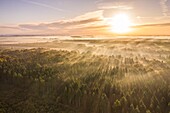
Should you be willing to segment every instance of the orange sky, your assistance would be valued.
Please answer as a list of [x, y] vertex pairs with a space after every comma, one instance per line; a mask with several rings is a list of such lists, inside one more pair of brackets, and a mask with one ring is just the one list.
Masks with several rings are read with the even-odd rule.
[[[111, 30], [113, 26], [109, 22], [112, 17], [120, 13], [124, 13], [128, 15], [133, 25], [131, 27], [132, 31], [124, 34], [118, 34], [121, 35], [170, 35], [170, 1], [168, 0], [119, 0], [112, 1], [110, 0], [89, 0], [81, 2], [75, 0], [71, 0], [72, 2], [67, 3], [67, 0], [63, 0], [63, 6], [60, 8], [57, 7], [58, 2], [55, 2], [51, 0], [47, 2], [38, 0], [30, 0], [29, 2], [24, 0], [15, 0], [15, 2], [11, 2], [10, 0], [3, 0], [0, 2], [1, 6], [1, 13], [5, 13], [0, 20], [0, 35], [12, 34], [21, 35], [47, 34], [66, 35], [119, 35]], [[44, 11], [44, 13], [36, 12], [36, 10]], [[30, 13], [25, 11], [30, 9]], [[19, 9], [23, 9], [22, 13]], [[10, 14], [10, 10], [14, 11]], [[52, 6], [56, 4], [56, 7]]]

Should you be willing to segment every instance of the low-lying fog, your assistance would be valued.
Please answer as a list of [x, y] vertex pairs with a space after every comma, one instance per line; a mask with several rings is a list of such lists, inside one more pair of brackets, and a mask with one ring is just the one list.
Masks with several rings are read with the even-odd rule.
[[101, 37], [103, 36], [97, 37], [93, 37], [93, 38], [89, 36], [84, 37], [76, 36], [14, 36], [12, 37], [0, 37], [0, 47], [2, 48], [6, 47], [12, 49], [16, 49], [43, 48], [49, 49], [64, 50], [72, 51], [87, 52], [91, 52], [92, 54], [99, 55], [107, 55], [112, 56], [121, 55], [127, 57], [142, 57], [153, 58], [153, 57], [160, 60], [164, 60], [165, 57], [170, 55], [170, 37], [166, 36], [129, 36], [109, 37]]

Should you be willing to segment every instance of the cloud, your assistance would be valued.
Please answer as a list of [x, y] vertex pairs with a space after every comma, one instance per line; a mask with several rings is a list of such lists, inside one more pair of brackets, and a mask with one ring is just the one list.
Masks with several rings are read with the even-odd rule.
[[35, 5], [42, 7], [49, 8], [54, 10], [58, 10], [59, 11], [64, 12], [65, 10], [59, 8], [49, 5], [42, 3], [29, 0], [20, 0], [26, 3], [32, 4]]
[[26, 35], [27, 30], [23, 29], [18, 26], [0, 26], [0, 35], [3, 35], [10, 34], [8, 35], [13, 34], [11, 35], [16, 34], [24, 34], [25, 33]]
[[113, 0], [115, 1], [111, 0], [104, 0], [97, 2], [97, 5], [99, 9], [122, 9], [126, 10], [133, 9], [132, 4], [132, 0]]
[[88, 12], [82, 15], [78, 16], [72, 19], [76, 20], [79, 20], [93, 18], [103, 18], [103, 10], [98, 10], [96, 11]]
[[133, 26], [131, 27], [136, 28], [149, 27], [163, 27], [170, 26], [170, 23], [160, 23], [156, 24], [146, 24]]
[[20, 28], [30, 30], [48, 30], [48, 27], [46, 25], [42, 24], [37, 25], [31, 24], [23, 24], [19, 25]]
[[129, 6], [123, 5], [109, 5], [111, 6], [108, 5], [106, 6], [99, 6], [99, 9], [120, 9], [129, 10], [134, 8]]
[[91, 18], [87, 19], [77, 20], [73, 20], [67, 21], [69, 20], [64, 21], [60, 21], [48, 24], [46, 24], [46, 26], [51, 27], [61, 27], [74, 26], [78, 25], [91, 23], [101, 21], [101, 19], [97, 18]]
[[102, 11], [95, 11], [93, 12], [85, 13], [85, 14], [78, 16], [72, 19], [64, 20], [59, 20], [55, 22], [48, 23], [34, 24], [21, 24], [17, 27], [21, 27], [19, 28], [30, 30], [28, 29], [33, 30], [37, 30], [41, 31], [48, 30], [61, 29], [65, 30], [63, 29], [72, 29], [78, 27], [80, 28], [82, 25], [82, 27], [84, 26], [88, 26], [90, 24], [96, 23], [94, 24], [98, 25], [98, 23], [102, 22]]
[[44, 23], [36, 25], [34, 24], [23, 24], [19, 25], [19, 28], [25, 29], [36, 30], [41, 30], [39, 31], [44, 30], [50, 30], [51, 28], [55, 29], [54, 28], [58, 29], [62, 29], [70, 27], [73, 27], [79, 25], [83, 25], [95, 22], [97, 22], [102, 21], [98, 18], [88, 18], [90, 19], [76, 20], [69, 20], [71, 21], [67, 20], [63, 21], [59, 21], [51, 23], [47, 23], [47, 24]]
[[96, 10], [98, 11], [89, 12], [79, 16], [72, 18], [73, 19], [60, 20], [53, 22], [49, 23], [33, 24], [21, 24], [17, 26], [19, 28], [27, 31], [31, 31], [42, 33], [46, 32], [54, 34], [54, 33], [59, 34], [63, 33], [64, 34], [68, 34], [72, 32], [72, 31], [77, 32], [81, 30], [83, 30], [85, 33], [87, 30], [88, 29], [96, 29], [94, 30], [101, 29], [103, 27], [104, 29], [103, 17], [103, 10]]
[[134, 8], [132, 4], [132, 0], [113, 0], [115, 1], [111, 0], [102, 0], [104, 1], [99, 1], [97, 5], [98, 9], [103, 10], [104, 14], [103, 12], [103, 16], [106, 18], [109, 18], [113, 16], [113, 15], [118, 13], [121, 12], [127, 13], [130, 14], [131, 10], [134, 9]]
[[111, 27], [107, 25], [100, 25], [98, 26], [91, 26], [80, 28], [82, 29], [95, 30], [108, 29]]
[[21, 30], [21, 28], [20, 27], [16, 27], [6, 26], [0, 26], [1, 29], [10, 29]]
[[168, 0], [160, 0], [160, 4], [162, 9], [162, 12], [164, 16], [168, 16], [168, 11], [169, 13], [167, 3]]

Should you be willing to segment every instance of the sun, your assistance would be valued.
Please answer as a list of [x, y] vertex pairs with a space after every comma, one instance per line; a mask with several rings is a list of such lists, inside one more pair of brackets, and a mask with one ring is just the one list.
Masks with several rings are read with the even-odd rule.
[[123, 13], [119, 14], [116, 14], [116, 15], [112, 17], [111, 22], [111, 28], [112, 32], [114, 32], [120, 34], [127, 33], [131, 31], [131, 28], [130, 27], [132, 24], [130, 20], [128, 15]]

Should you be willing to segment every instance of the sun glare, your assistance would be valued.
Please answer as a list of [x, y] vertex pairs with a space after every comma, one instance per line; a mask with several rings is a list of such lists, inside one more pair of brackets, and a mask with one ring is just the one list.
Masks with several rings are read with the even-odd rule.
[[123, 14], [118, 14], [112, 17], [111, 24], [111, 28], [112, 26], [111, 30], [116, 33], [123, 34], [121, 33], [126, 33], [131, 31], [130, 27], [132, 23], [131, 22], [128, 15], [121, 13]]

